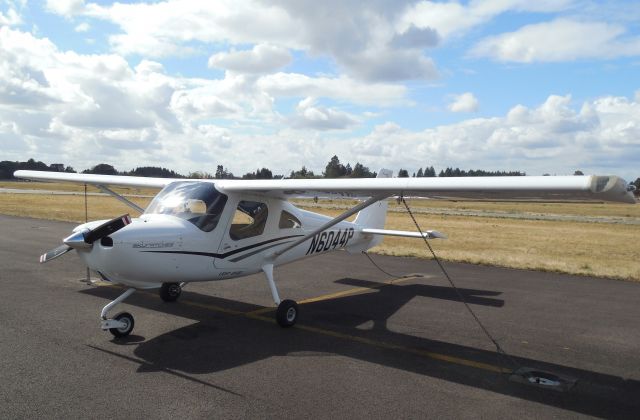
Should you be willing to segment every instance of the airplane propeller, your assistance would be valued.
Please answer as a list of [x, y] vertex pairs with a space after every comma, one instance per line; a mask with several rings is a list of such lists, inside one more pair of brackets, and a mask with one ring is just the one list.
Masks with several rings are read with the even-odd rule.
[[132, 222], [129, 214], [124, 215], [110, 220], [100, 225], [93, 229], [85, 229], [74, 233], [63, 240], [63, 244], [55, 248], [48, 251], [44, 254], [40, 256], [40, 263], [44, 263], [59, 257], [74, 249], [87, 249], [91, 248], [94, 242], [103, 238], [121, 229]]

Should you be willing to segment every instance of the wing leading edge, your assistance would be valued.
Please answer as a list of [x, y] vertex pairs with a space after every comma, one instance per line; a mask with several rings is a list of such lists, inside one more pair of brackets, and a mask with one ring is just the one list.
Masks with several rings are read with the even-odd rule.
[[[456, 177], [434, 178], [371, 178], [349, 179], [291, 179], [269, 180], [190, 180], [216, 183], [216, 188], [224, 192], [253, 193], [280, 198], [297, 197], [311, 197], [324, 195], [348, 197], [370, 197], [376, 195], [400, 195], [442, 199], [526, 200], [557, 201], [577, 200], [582, 201], [610, 201], [632, 203], [636, 202], [630, 187], [624, 180], [616, 176], [527, 176], [505, 177]], [[161, 188], [175, 181], [189, 181], [182, 178], [156, 178], [29, 171], [20, 170], [14, 173], [15, 177], [34, 180], [139, 187]]]
[[177, 178], [158, 178], [127, 176], [105, 175], [89, 174], [67, 173], [41, 171], [19, 170], [14, 172], [14, 177], [37, 181], [65, 182], [72, 183], [77, 183], [93, 185], [107, 185], [137, 187], [162, 188], [172, 182], [182, 180]]
[[636, 203], [632, 190], [624, 180], [616, 176], [517, 176], [513, 177], [456, 177], [434, 178], [373, 178], [351, 179], [296, 179], [274, 180], [223, 180], [216, 182], [216, 186], [224, 191], [235, 192], [252, 192], [275, 196], [315, 196], [325, 194], [340, 195], [346, 197], [366, 197], [376, 195], [384, 195], [391, 196], [398, 195], [422, 197], [437, 199], [531, 200], [552, 200], [611, 201]]

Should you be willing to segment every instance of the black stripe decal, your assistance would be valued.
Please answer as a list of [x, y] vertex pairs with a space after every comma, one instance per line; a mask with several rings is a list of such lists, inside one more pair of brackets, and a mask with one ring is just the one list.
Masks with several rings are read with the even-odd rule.
[[227, 252], [222, 254], [214, 253], [191, 251], [159, 251], [155, 250], [151, 251], [140, 251], [142, 252], [155, 253], [178, 254], [196, 255], [222, 259], [235, 254], [251, 249], [267, 244], [285, 239], [300, 237], [305, 235], [293, 235], [277, 238], [276, 238], [261, 242]]
[[253, 251], [229, 260], [232, 262], [237, 262], [244, 259], [266, 250], [276, 246], [283, 245], [292, 241], [286, 241], [281, 243], [271, 244]]

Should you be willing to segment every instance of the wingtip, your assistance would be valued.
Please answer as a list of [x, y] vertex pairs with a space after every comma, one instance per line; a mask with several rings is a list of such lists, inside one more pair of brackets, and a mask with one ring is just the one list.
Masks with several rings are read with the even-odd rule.
[[603, 199], [609, 201], [624, 202], [622, 203], [636, 204], [637, 200], [634, 195], [635, 186], [626, 182], [625, 180], [617, 176], [593, 176], [592, 178], [591, 191]]

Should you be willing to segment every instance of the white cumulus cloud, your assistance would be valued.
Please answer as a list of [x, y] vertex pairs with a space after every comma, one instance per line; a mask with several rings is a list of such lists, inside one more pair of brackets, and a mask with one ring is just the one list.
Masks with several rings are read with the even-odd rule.
[[352, 141], [351, 153], [344, 156], [352, 156], [358, 151], [361, 161], [370, 162], [381, 156], [386, 165], [391, 167], [418, 168], [429, 162], [439, 169], [448, 166], [465, 168], [523, 170], [532, 175], [540, 175], [544, 173], [571, 174], [577, 167], [588, 173], [613, 174], [636, 178], [637, 172], [635, 158], [640, 155], [640, 102], [624, 97], [606, 96], [581, 104], [573, 104], [570, 96], [550, 95], [545, 102], [534, 108], [516, 104], [505, 116], [489, 118], [475, 118], [457, 123], [419, 131], [412, 131], [390, 124], [376, 128], [370, 134]]
[[90, 26], [88, 23], [84, 22], [79, 24], [73, 29], [77, 32], [85, 32], [89, 31], [90, 27]]
[[441, 38], [448, 38], [461, 35], [480, 25], [484, 24], [499, 15], [506, 12], [541, 12], [546, 13], [562, 11], [572, 6], [573, 0], [552, 0], [538, 1], [518, 0], [506, 1], [499, 0], [495, 1], [472, 1], [465, 3], [454, 1], [437, 2], [433, 1], [419, 1], [407, 7], [404, 11], [403, 15], [398, 24], [402, 28], [413, 26], [420, 28], [433, 28]]
[[407, 88], [402, 85], [386, 83], [366, 83], [346, 76], [334, 77], [311, 77], [303, 74], [279, 72], [261, 77], [257, 82], [258, 87], [271, 95], [289, 97], [305, 97], [309, 96], [330, 98], [353, 102], [362, 105], [368, 105], [387, 106], [403, 104], [408, 102], [406, 98]]
[[250, 50], [242, 51], [235, 51], [218, 53], [211, 56], [208, 61], [209, 68], [220, 68], [233, 71], [252, 74], [269, 73], [277, 70], [289, 64], [292, 60], [292, 56], [286, 48], [265, 44], [258, 44]]
[[476, 112], [479, 106], [479, 102], [477, 98], [471, 92], [467, 92], [457, 95], [452, 95], [452, 101], [448, 104], [448, 109], [453, 112]]
[[308, 97], [298, 103], [295, 116], [291, 117], [289, 120], [290, 125], [295, 128], [302, 129], [329, 130], [339, 130], [349, 128], [357, 124], [357, 119], [351, 114], [334, 109], [318, 106], [316, 98]]
[[[397, 22], [404, 8], [402, 4], [379, 2], [362, 2], [358, 4], [336, 0], [320, 2], [309, 0], [266, 2], [256, 0], [203, 2], [198, 0], [169, 0], [151, 3], [117, 3], [105, 6], [95, 3], [84, 4], [80, 1], [68, 0], [60, 4], [50, 2], [49, 9], [65, 16], [80, 15], [90, 18], [105, 20], [119, 27], [121, 32], [110, 35], [109, 41], [114, 51], [124, 55], [138, 54], [152, 58], [197, 53], [200, 44], [215, 46], [224, 45], [238, 46], [267, 44], [289, 50], [302, 51], [312, 57], [326, 57], [335, 62], [338, 68], [351, 77], [369, 81], [396, 81], [414, 79], [434, 79], [438, 74], [435, 64], [424, 52], [424, 48], [435, 46], [439, 39], [433, 30], [408, 24], [398, 27]], [[211, 65], [224, 68], [241, 66], [245, 72], [248, 67], [240, 62], [240, 58], [255, 59], [256, 51], [252, 51], [250, 56], [240, 57], [237, 52], [214, 54]]]
[[553, 21], [527, 25], [515, 31], [485, 38], [476, 44], [470, 51], [471, 56], [495, 58], [495, 60], [527, 63], [534, 62], [557, 62], [581, 59], [607, 59], [625, 56], [640, 55], [640, 37], [625, 37], [626, 30], [622, 25], [599, 22], [583, 22], [566, 19], [557, 19]]
[[85, 4], [84, 0], [46, 0], [45, 6], [48, 11], [52, 13], [58, 14], [67, 17], [72, 17], [72, 16], [80, 13], [84, 10]]
[[[629, 87], [629, 97], [606, 95], [578, 104], [568, 95], [551, 95], [538, 106], [513, 105], [507, 113], [489, 118], [475, 118], [423, 130], [408, 130], [392, 119], [371, 129], [363, 128], [360, 121], [378, 110], [377, 118], [397, 112], [383, 107], [409, 105], [407, 87], [396, 83], [367, 81], [348, 75], [313, 76], [293, 73], [250, 74], [228, 70], [222, 78], [214, 79], [171, 76], [157, 61], [145, 60], [132, 64], [118, 54], [83, 54], [59, 50], [50, 40], [4, 26], [0, 28], [0, 137], [5, 159], [20, 160], [31, 157], [53, 163], [61, 160], [81, 170], [104, 161], [124, 170], [145, 164], [169, 167], [184, 173], [197, 169], [213, 172], [216, 164], [223, 164], [238, 175], [262, 165], [283, 174], [302, 165], [319, 172], [334, 153], [344, 162], [360, 162], [375, 170], [381, 167], [417, 169], [428, 164], [440, 168], [448, 166], [485, 169], [523, 170], [530, 174], [587, 172], [611, 173], [637, 177], [637, 158], [640, 154], [640, 92], [637, 85]], [[408, 35], [402, 41], [406, 48], [428, 42], [428, 30]], [[277, 100], [289, 98], [298, 104], [291, 115], [282, 115]], [[473, 109], [474, 95], [470, 94], [464, 102], [465, 93], [452, 102], [466, 103], [461, 109]], [[385, 39], [393, 39], [395, 32], [391, 31]]]
[[18, 25], [22, 23], [22, 19], [20, 15], [15, 8], [11, 7], [5, 12], [0, 11], [0, 26], [14, 26]]

